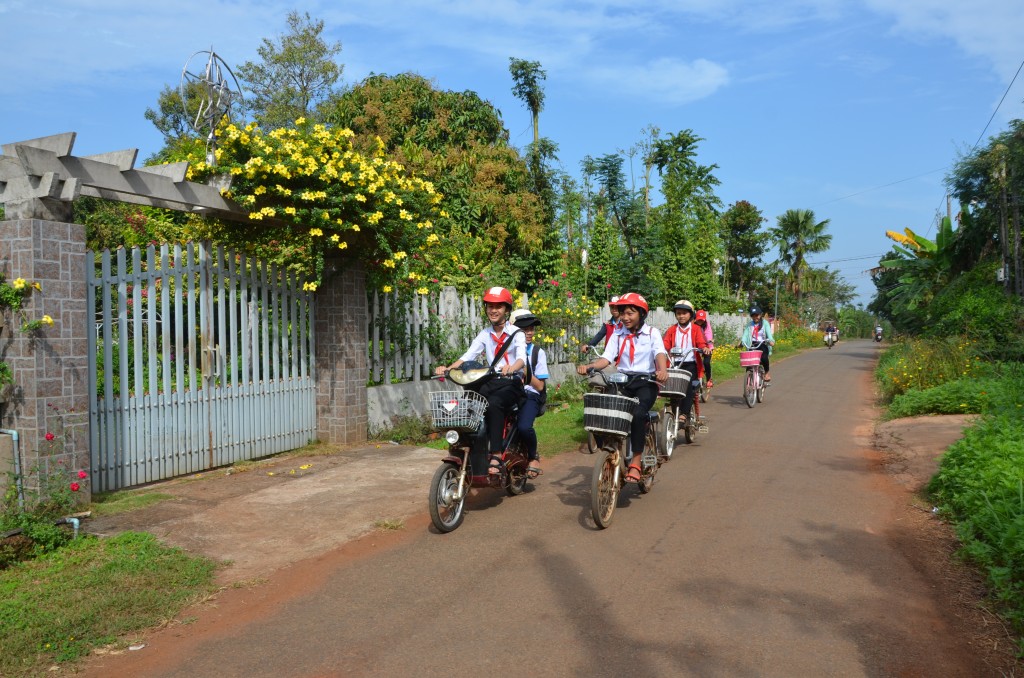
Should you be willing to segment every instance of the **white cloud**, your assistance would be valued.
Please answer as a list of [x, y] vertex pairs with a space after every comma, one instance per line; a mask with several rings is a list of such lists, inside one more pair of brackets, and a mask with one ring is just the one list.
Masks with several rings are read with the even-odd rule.
[[1000, 78], [1008, 82], [1018, 68], [1022, 58], [1020, 34], [1024, 24], [1024, 3], [1019, 0], [973, 0], [967, 3], [960, 0], [865, 0], [866, 6], [883, 15], [892, 17], [895, 21], [894, 32], [932, 39], [948, 39], [967, 54], [985, 59]]
[[590, 68], [584, 76], [611, 94], [622, 93], [649, 101], [678, 105], [708, 97], [729, 82], [728, 70], [719, 64], [703, 59], [687, 62], [673, 58], [660, 58], [643, 65], [626, 65]]

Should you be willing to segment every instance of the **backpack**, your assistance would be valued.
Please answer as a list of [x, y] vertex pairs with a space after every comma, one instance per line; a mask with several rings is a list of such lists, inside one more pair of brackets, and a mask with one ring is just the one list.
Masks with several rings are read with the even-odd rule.
[[[542, 349], [534, 344], [534, 350], [531, 351], [530, 359], [527, 364], [526, 381], [528, 384], [532, 379], [532, 377], [536, 370], [539, 357], [539, 353]], [[547, 387], [539, 393], [539, 406], [537, 416], [541, 416], [546, 412], [547, 392]]]

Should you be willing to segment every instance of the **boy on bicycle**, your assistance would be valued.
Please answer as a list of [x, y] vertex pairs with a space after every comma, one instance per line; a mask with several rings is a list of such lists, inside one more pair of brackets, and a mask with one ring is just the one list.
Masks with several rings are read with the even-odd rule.
[[[659, 391], [659, 383], [664, 384], [668, 377], [668, 356], [659, 329], [643, 324], [649, 312], [649, 305], [640, 294], [631, 292], [621, 296], [618, 302], [622, 326], [617, 329], [607, 343], [604, 353], [590, 364], [578, 366], [577, 373], [585, 376], [589, 369], [602, 369], [614, 363], [620, 373], [636, 377], [649, 377], [646, 379], [634, 378], [622, 386], [622, 393], [640, 400], [633, 413], [630, 432], [630, 465], [625, 479], [630, 482], [639, 482], [642, 470], [639, 461], [644, 448], [647, 414], [657, 399]], [[654, 377], [658, 383], [653, 382], [650, 377]]]
[[443, 376], [446, 371], [459, 368], [466, 361], [475, 359], [482, 353], [488, 364], [492, 364], [503, 347], [508, 344], [507, 348], [493, 367], [502, 375], [513, 379], [492, 379], [484, 384], [478, 392], [489, 400], [485, 418], [489, 442], [490, 459], [488, 470], [488, 475], [497, 475], [501, 473], [504, 422], [507, 415], [523, 396], [524, 390], [519, 372], [526, 366], [526, 343], [522, 332], [508, 321], [513, 305], [512, 294], [504, 287], [491, 287], [483, 296], [485, 310], [490, 326], [483, 329], [474, 339], [465, 354], [448, 366], [437, 366], [435, 373]]

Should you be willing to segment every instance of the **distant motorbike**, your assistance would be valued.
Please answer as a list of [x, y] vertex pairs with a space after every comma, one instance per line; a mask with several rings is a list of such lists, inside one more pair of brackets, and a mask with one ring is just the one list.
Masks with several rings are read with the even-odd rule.
[[874, 334], [874, 341], [877, 342], [881, 342], [882, 340], [882, 336], [883, 332], [881, 328], [876, 328]]
[[528, 461], [517, 428], [517, 408], [506, 417], [504, 424], [502, 461], [499, 474], [488, 474], [489, 453], [484, 416], [487, 408], [487, 399], [475, 390], [491, 379], [507, 379], [488, 367], [466, 362], [461, 369], [449, 370], [445, 377], [465, 389], [430, 392], [430, 409], [433, 428], [443, 434], [448, 446], [447, 454], [433, 476], [429, 490], [429, 512], [434, 526], [441, 532], [452, 532], [460, 526], [464, 518], [465, 498], [472, 487], [504, 489], [510, 497], [524, 493], [528, 476]]

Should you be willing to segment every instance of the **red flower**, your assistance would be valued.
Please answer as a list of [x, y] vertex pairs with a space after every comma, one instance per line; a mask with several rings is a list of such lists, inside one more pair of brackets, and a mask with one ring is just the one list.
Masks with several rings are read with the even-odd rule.
[[611, 284], [609, 282], [607, 285], [606, 283], [606, 288], [609, 289], [611, 288]]
[[45, 435], [45, 440], [50, 441], [54, 440], [55, 436], [52, 432], [47, 432]]
[[84, 479], [89, 475], [83, 470], [79, 470], [77, 474], [79, 479]]
[[561, 275], [561, 277], [565, 278], [567, 274], [564, 271]]
[[80, 487], [79, 483], [73, 481], [70, 485], [70, 490], [74, 492], [75, 492], [79, 491]]
[[567, 292], [567, 298], [572, 298], [573, 295], [571, 291]]
[[436, 278], [432, 278], [431, 281], [433, 283], [437, 283], [440, 281]]
[[552, 281], [552, 285], [557, 287], [559, 285], [558, 281]]

